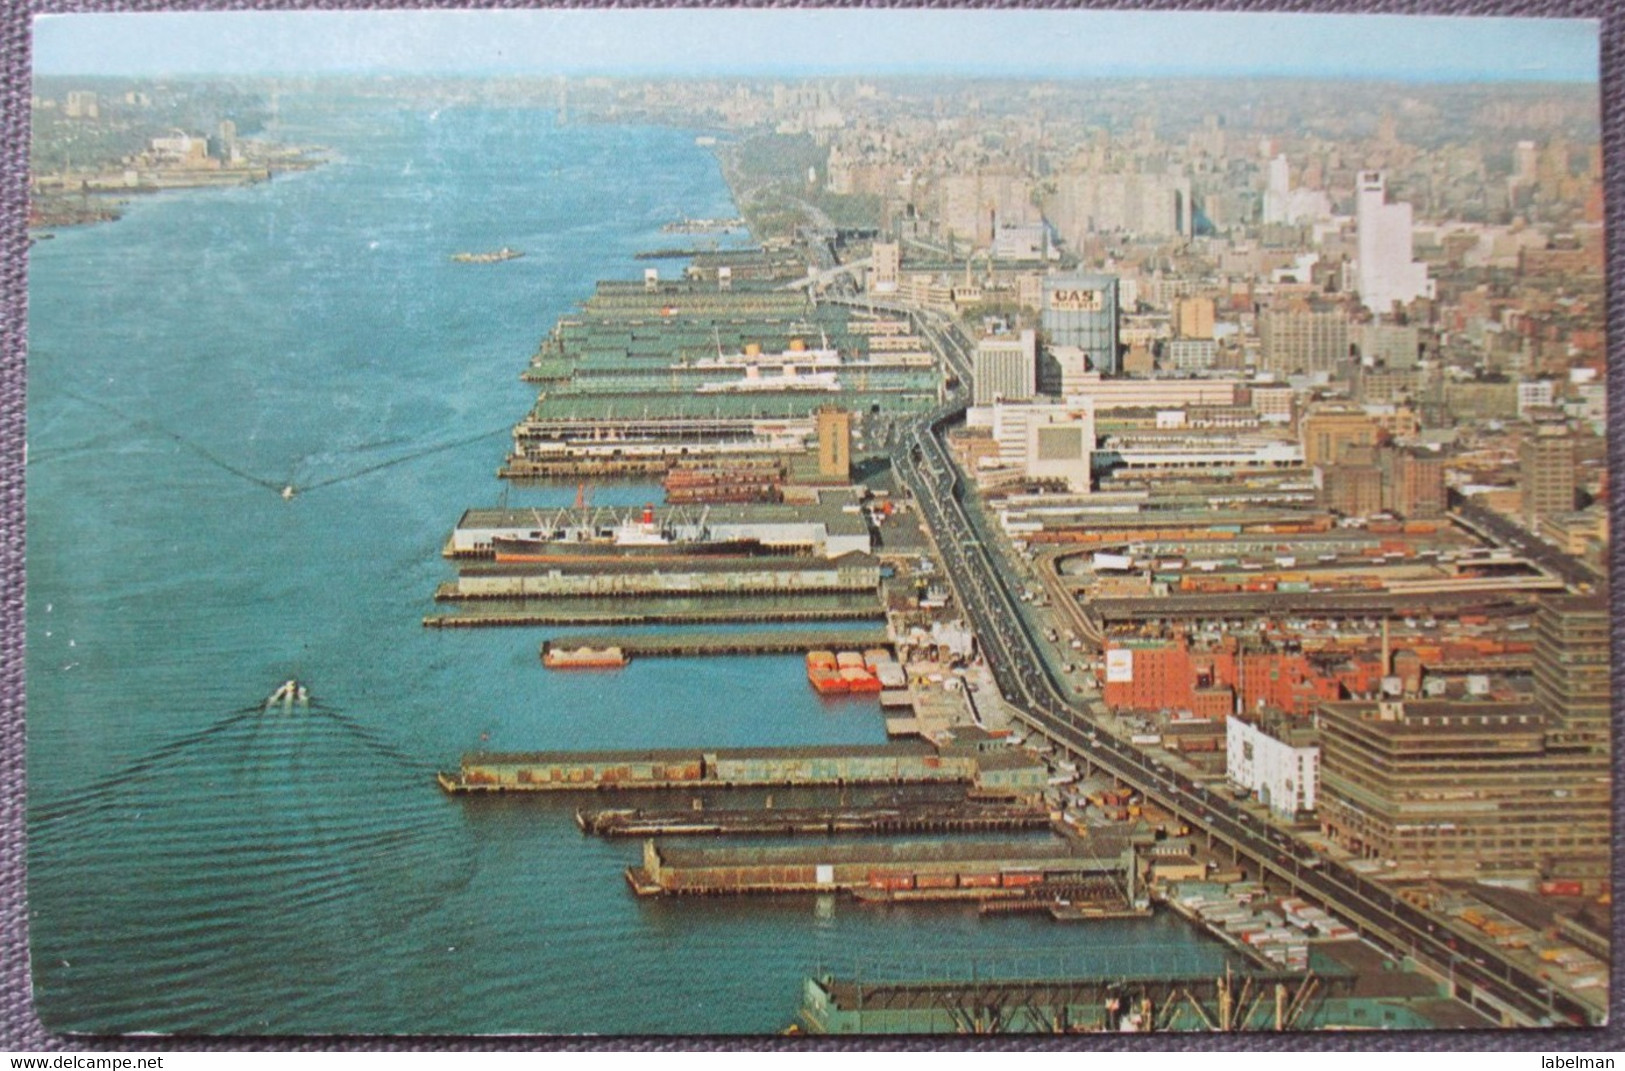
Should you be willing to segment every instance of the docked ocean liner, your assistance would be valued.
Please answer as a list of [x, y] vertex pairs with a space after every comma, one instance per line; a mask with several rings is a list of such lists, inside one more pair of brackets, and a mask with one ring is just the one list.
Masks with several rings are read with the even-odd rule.
[[714, 539], [704, 523], [664, 526], [656, 521], [653, 504], [645, 505], [640, 518], [627, 517], [612, 525], [568, 523], [562, 515], [553, 524], [544, 524], [538, 514], [538, 528], [521, 535], [498, 535], [492, 539], [492, 551], [497, 562], [567, 562], [697, 556], [718, 557], [743, 557], [769, 553], [760, 540], [752, 538]]

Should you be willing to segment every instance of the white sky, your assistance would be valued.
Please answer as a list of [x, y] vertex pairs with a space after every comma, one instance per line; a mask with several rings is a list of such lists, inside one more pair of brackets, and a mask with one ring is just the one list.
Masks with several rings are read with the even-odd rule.
[[1028, 10], [577, 10], [526, 11], [242, 12], [57, 15], [36, 18], [34, 52], [38, 73], [159, 75], [361, 73], [778, 75], [932, 73], [1038, 77], [1153, 75], [1312, 76], [1432, 81], [1598, 80], [1598, 25], [1595, 20]]

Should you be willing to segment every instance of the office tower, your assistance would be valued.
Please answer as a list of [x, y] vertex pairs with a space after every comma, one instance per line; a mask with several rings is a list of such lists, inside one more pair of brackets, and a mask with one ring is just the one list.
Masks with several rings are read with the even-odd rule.
[[1025, 329], [1018, 336], [1010, 335], [983, 338], [978, 342], [973, 363], [974, 394], [972, 403], [978, 406], [990, 405], [996, 400], [1019, 401], [1032, 399], [1037, 393], [1037, 360], [1036, 333]]
[[1575, 507], [1575, 450], [1573, 440], [1562, 425], [1544, 425], [1533, 428], [1520, 445], [1520, 485], [1523, 496], [1523, 512], [1526, 523], [1532, 528], [1544, 517], [1572, 512]]
[[1385, 315], [1391, 313], [1395, 302], [1407, 304], [1419, 297], [1433, 297], [1433, 287], [1427, 276], [1427, 265], [1412, 260], [1412, 207], [1407, 203], [1386, 204], [1385, 178], [1381, 172], [1366, 171], [1359, 174], [1357, 195], [1358, 263], [1357, 283], [1363, 305], [1374, 313]]
[[1317, 309], [1301, 303], [1287, 307], [1270, 309], [1258, 316], [1262, 369], [1280, 374], [1305, 373], [1335, 373], [1341, 369], [1349, 356], [1349, 326], [1347, 314], [1340, 308]]

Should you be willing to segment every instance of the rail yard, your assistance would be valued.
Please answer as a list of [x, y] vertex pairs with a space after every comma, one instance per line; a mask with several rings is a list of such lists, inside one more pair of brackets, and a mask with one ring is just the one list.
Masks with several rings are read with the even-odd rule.
[[[1581, 565], [1513, 540], [1456, 501], [1421, 518], [1349, 515], [1326, 507], [1300, 468], [1249, 473], [1119, 469], [1074, 492], [983, 476], [986, 436], [967, 416], [977, 346], [951, 316], [904, 304], [780, 289], [793, 263], [714, 252], [680, 278], [607, 283], [548, 335], [523, 375], [540, 390], [536, 405], [516, 424], [503, 478], [577, 486], [572, 508], [472, 508], [457, 520], [443, 553], [456, 575], [433, 593], [451, 611], [424, 618], [430, 628], [560, 626], [539, 648], [544, 668], [618, 670], [635, 658], [807, 654], [809, 686], [822, 695], [878, 693], [892, 743], [870, 747], [715, 749], [640, 752], [470, 753], [438, 781], [453, 795], [595, 792], [611, 802], [574, 812], [584, 834], [644, 840], [641, 861], [624, 872], [635, 896], [841, 895], [859, 902], [976, 903], [984, 915], [1033, 910], [1072, 923], [1165, 911], [1211, 934], [1231, 959], [1224, 977], [1031, 978], [968, 987], [936, 979], [856, 989], [832, 976], [809, 976], [797, 1028], [815, 1031], [1298, 1029], [1330, 1025], [1405, 1027], [1586, 1023], [1600, 1015], [1592, 958], [1548, 926], [1518, 947], [1455, 924], [1409, 891], [1424, 874], [1388, 869], [1333, 828], [1238, 797], [1226, 728], [1269, 712], [1299, 736], [1338, 703], [1469, 700], [1526, 717], [1544, 598], [1585, 598], [1598, 578]], [[595, 505], [595, 486], [659, 477], [661, 503]], [[1598, 889], [1597, 871], [1558, 861], [1568, 895]], [[1023, 832], [1049, 840], [961, 841], [963, 835]], [[777, 805], [760, 791], [837, 794]], [[846, 798], [853, 789], [904, 791], [905, 797]], [[797, 847], [747, 844], [761, 836], [797, 838]], [[662, 802], [623, 806], [627, 790]]]

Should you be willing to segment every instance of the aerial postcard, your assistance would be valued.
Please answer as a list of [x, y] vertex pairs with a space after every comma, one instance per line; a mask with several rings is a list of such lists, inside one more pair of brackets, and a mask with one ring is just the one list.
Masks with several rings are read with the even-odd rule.
[[1320, 1030], [1461, 1031], [1604, 1026], [1610, 985], [1610, 557], [1599, 23], [1586, 20], [991, 10], [81, 13], [34, 20], [27, 278], [27, 899], [34, 1010], [48, 1032], [101, 1035], [1299, 1035]]

